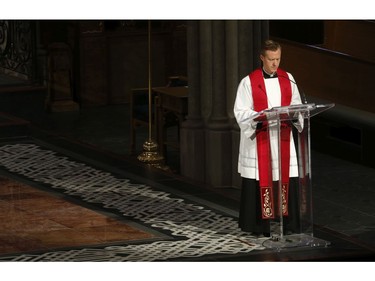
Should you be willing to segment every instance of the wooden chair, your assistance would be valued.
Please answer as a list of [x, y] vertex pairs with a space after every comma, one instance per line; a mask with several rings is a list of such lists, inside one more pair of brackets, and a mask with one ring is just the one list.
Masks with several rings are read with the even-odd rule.
[[[132, 89], [130, 99], [130, 152], [133, 156], [136, 152], [136, 132], [137, 128], [143, 127], [148, 128], [149, 124], [149, 92], [148, 88], [136, 88]], [[183, 76], [172, 76], [168, 78], [167, 87], [176, 87], [187, 86], [187, 78]], [[151, 116], [153, 132], [153, 136], [157, 136], [157, 125], [155, 120], [157, 120], [156, 113], [156, 106], [158, 101], [157, 96], [153, 91], [152, 93], [152, 116]], [[176, 120], [174, 116], [168, 116], [168, 120], [166, 120], [166, 126], [171, 126], [178, 125], [178, 120]], [[147, 134], [145, 141], [148, 136]]]

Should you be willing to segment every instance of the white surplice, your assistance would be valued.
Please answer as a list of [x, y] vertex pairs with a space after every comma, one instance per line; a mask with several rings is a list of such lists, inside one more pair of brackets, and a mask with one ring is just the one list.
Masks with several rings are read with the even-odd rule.
[[[245, 76], [241, 81], [238, 87], [237, 94], [234, 106], [234, 114], [241, 130], [239, 154], [238, 165], [238, 171], [242, 177], [259, 180], [258, 162], [257, 153], [257, 143], [255, 135], [256, 126], [257, 122], [252, 120], [257, 113], [254, 109], [251, 84], [249, 76]], [[266, 89], [268, 104], [268, 108], [271, 108], [281, 106], [281, 92], [278, 78], [269, 78], [264, 80]], [[276, 128], [271, 125], [270, 128], [270, 138], [272, 161], [272, 177], [275, 182], [279, 179], [278, 158], [278, 151], [277, 132]], [[291, 132], [290, 145], [290, 164], [289, 177], [298, 177], [298, 166], [295, 145]], [[291, 104], [301, 104], [301, 98], [296, 84], [291, 82], [292, 95]], [[288, 73], [289, 78], [291, 81], [295, 81], [292, 75]]]

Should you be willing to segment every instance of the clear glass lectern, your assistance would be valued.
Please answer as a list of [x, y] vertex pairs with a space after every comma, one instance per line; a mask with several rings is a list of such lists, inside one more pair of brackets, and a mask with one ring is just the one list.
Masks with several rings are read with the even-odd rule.
[[[297, 247], [307, 247], [328, 246], [330, 242], [314, 237], [313, 228], [313, 223], [311, 169], [310, 127], [310, 118], [320, 113], [333, 107], [334, 104], [317, 105], [313, 103], [296, 105], [277, 107], [259, 112], [254, 119], [257, 122], [267, 122], [269, 134], [276, 140], [277, 145], [277, 149], [270, 153], [270, 163], [277, 161], [278, 169], [270, 169], [270, 173], [275, 170], [278, 174], [275, 188], [271, 189], [274, 206], [275, 210], [273, 218], [270, 219], [271, 235], [270, 239], [266, 240], [263, 245], [268, 248], [279, 249]], [[298, 174], [297, 187], [293, 190], [297, 193], [294, 197], [297, 202], [297, 219], [297, 228], [291, 233], [286, 231], [284, 222], [288, 218], [285, 214], [285, 186], [281, 181], [283, 169], [281, 153], [281, 128], [286, 125], [292, 128], [292, 137], [295, 144], [298, 167]], [[275, 178], [275, 175], [270, 175], [271, 178]]]

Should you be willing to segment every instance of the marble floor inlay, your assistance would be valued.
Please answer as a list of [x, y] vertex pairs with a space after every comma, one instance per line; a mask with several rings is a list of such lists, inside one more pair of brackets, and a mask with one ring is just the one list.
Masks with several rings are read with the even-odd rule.
[[76, 247], [84, 245], [89, 246], [117, 243], [121, 242], [154, 238], [154, 234], [143, 231], [127, 224], [115, 218], [104, 215], [97, 212], [69, 202], [63, 199], [14, 180], [0, 176], [0, 255], [26, 252], [41, 251], [49, 251], [63, 248]]
[[[0, 146], [0, 167], [6, 171], [51, 188], [62, 191], [66, 194], [81, 198], [85, 203], [100, 204], [103, 208], [115, 210], [127, 218], [140, 222], [149, 227], [170, 233], [175, 239], [169, 239], [133, 244], [114, 245], [99, 247], [84, 246], [79, 249], [73, 249], [53, 251], [47, 249], [44, 253], [30, 254], [10, 255], [2, 257], [0, 261], [137, 261], [151, 261], [170, 260], [182, 258], [200, 257], [206, 255], [248, 253], [255, 250], [263, 250], [264, 239], [255, 237], [241, 231], [238, 227], [236, 219], [199, 204], [190, 203], [169, 193], [159, 190], [147, 185], [134, 183], [125, 178], [120, 178], [108, 172], [93, 167], [32, 143], [20, 143], [16, 144], [7, 144]], [[59, 224], [74, 224], [74, 220], [63, 220]], [[57, 218], [60, 214], [56, 209], [51, 212]], [[73, 205], [70, 214], [76, 215]], [[50, 227], [58, 227], [56, 224]]]

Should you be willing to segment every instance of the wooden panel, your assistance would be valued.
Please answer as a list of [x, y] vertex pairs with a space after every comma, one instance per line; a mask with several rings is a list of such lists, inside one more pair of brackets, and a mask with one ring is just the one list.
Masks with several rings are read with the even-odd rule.
[[[148, 87], [149, 78], [148, 33], [143, 31], [141, 32], [101, 32], [101, 30], [93, 32], [85, 32], [80, 35], [80, 53], [81, 57], [80, 64], [81, 73], [80, 80], [80, 96], [82, 105], [99, 105], [129, 103], [132, 88]], [[173, 48], [172, 43], [174, 42], [170, 32], [159, 31], [161, 32], [153, 32], [151, 38], [151, 78], [152, 86], [163, 86], [167, 84], [167, 77], [173, 75], [186, 75], [186, 70], [181, 73], [175, 73], [180, 69], [173, 65], [174, 59], [178, 58], [186, 60], [185, 52], [179, 52]]]
[[[131, 89], [136, 88], [147, 87], [148, 85], [149, 64], [148, 59], [148, 42], [147, 33], [128, 36], [129, 35], [116, 36], [108, 36], [108, 52], [109, 70], [110, 76], [108, 77], [109, 81], [109, 104], [129, 103], [130, 97]], [[151, 39], [151, 68], [151, 77], [153, 86], [159, 86], [166, 85], [167, 81], [166, 65], [167, 49], [167, 34], [163, 33], [153, 33]]]
[[292, 73], [298, 84], [300, 89], [308, 96], [312, 96], [351, 107], [371, 112], [375, 112], [374, 104], [375, 100], [375, 96], [373, 93], [375, 85], [375, 64], [359, 60], [354, 59], [348, 56], [341, 55], [331, 51], [320, 48], [279, 40], [283, 47], [282, 58], [280, 67]]
[[375, 45], [375, 21], [355, 20], [327, 20], [325, 23], [325, 40], [324, 47], [331, 50], [347, 54], [356, 58], [375, 63], [375, 51], [374, 53]]
[[105, 36], [98, 34], [94, 34], [92, 35], [86, 35], [81, 37], [80, 57], [81, 73], [80, 82], [81, 86], [80, 97], [80, 101], [82, 106], [91, 105], [106, 105], [108, 100], [107, 59], [107, 44]]

